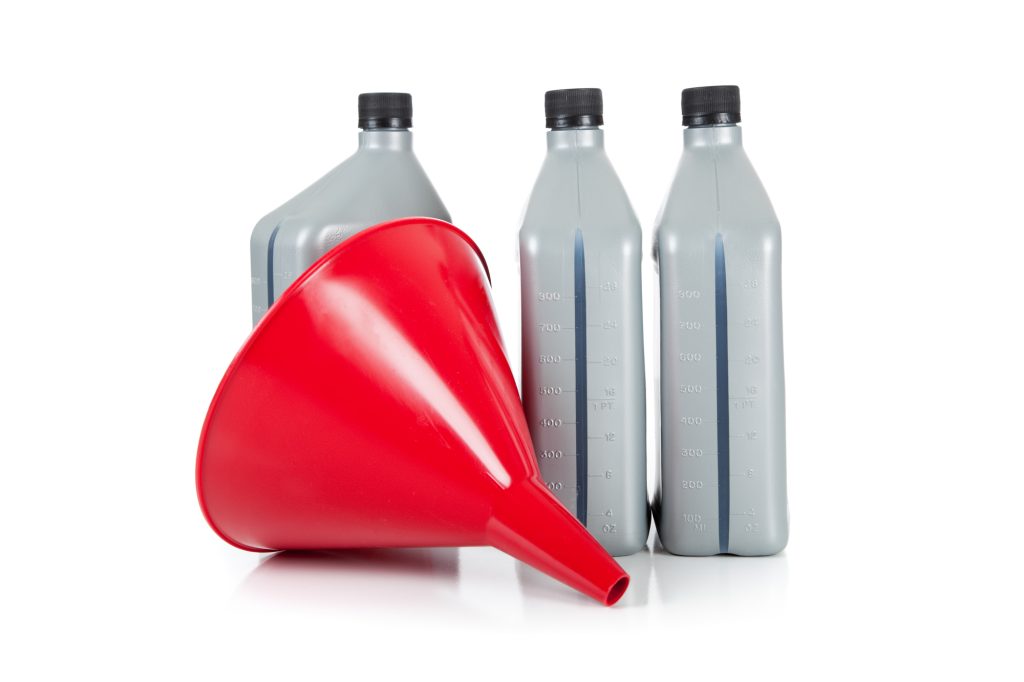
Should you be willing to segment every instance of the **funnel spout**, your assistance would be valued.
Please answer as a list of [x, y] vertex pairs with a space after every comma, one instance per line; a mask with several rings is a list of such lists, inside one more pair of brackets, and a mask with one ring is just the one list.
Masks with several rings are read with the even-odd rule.
[[554, 578], [608, 606], [618, 601], [629, 585], [629, 576], [577, 520], [547, 490], [536, 476], [520, 482], [506, 491], [487, 528], [488, 543]]

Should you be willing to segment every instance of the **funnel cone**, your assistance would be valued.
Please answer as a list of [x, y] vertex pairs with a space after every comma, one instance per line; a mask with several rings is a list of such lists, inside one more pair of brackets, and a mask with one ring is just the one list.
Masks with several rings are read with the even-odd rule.
[[515, 384], [505, 356], [489, 294], [488, 274], [480, 252], [466, 235], [445, 222], [417, 217], [383, 224], [351, 237], [319, 260], [283, 294], [255, 329], [227, 371], [211, 403], [201, 437], [197, 460], [197, 489], [209, 525], [229, 543], [253, 551], [312, 549], [493, 545], [606, 604], [614, 603], [626, 588], [629, 577], [542, 484]]

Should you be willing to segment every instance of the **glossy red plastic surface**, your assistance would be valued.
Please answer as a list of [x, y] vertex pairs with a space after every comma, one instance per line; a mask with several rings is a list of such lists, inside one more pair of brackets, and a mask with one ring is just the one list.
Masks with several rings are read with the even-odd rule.
[[273, 305], [229, 367], [211, 403], [199, 445], [196, 476], [200, 502], [211, 526], [230, 544], [256, 551], [303, 549], [493, 545], [606, 604], [615, 603], [628, 585], [628, 575], [546, 489], [540, 478], [518, 393], [504, 352], [490, 297], [488, 277], [481, 253], [467, 236], [443, 221], [416, 218], [383, 224], [357, 234], [324, 256]]

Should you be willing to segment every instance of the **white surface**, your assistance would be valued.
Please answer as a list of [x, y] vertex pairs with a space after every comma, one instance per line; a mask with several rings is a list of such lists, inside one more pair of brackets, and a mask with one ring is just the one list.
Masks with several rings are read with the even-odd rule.
[[[1022, 420], [1022, 119], [1020, 21], [1007, 4], [768, 4], [465, 4], [383, 2], [379, 4], [173, 4], [157, 10], [137, 4], [5, 5], [0, 14], [0, 200], [5, 224], [0, 274], [5, 295], [0, 382], [3, 679], [253, 679], [306, 673], [351, 680], [472, 673], [471, 679], [608, 679], [613, 673], [641, 678], [924, 677], [1020, 678]], [[544, 153], [542, 93], [550, 87], [601, 86], [606, 93], [607, 147], [651, 239], [650, 229], [681, 149], [679, 88], [727, 82], [742, 86], [745, 143], [783, 221], [791, 543], [781, 557], [685, 559], [646, 553], [623, 561], [635, 580], [621, 606], [603, 610], [491, 550], [354, 553], [327, 560], [261, 559], [226, 546], [204, 525], [193, 490], [193, 454], [208, 399], [249, 326], [247, 239], [257, 219], [347, 156], [355, 146], [355, 97], [361, 90], [406, 89], [415, 95], [416, 149], [458, 224], [478, 240], [489, 261], [509, 353], [518, 366], [517, 221]]]

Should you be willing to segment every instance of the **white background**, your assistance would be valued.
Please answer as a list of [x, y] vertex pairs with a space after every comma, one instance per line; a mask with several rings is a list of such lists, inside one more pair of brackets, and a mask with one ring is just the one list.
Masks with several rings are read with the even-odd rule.
[[[1011, 3], [501, 3], [169, 3], [5, 4], [0, 13], [0, 276], [4, 293], [0, 362], [2, 674], [3, 679], [255, 679], [307, 674], [349, 680], [447, 675], [477, 679], [602, 679], [627, 674], [638, 678], [984, 676], [1021, 679], [1023, 390], [1021, 162], [1024, 158], [1021, 22]], [[200, 426], [215, 385], [249, 330], [248, 235], [259, 218], [348, 156], [355, 149], [355, 97], [361, 91], [402, 90], [414, 93], [416, 151], [455, 219], [484, 250], [512, 365], [519, 365], [516, 223], [544, 155], [543, 91], [563, 87], [603, 87], [608, 150], [642, 220], [648, 254], [653, 223], [681, 150], [680, 88], [720, 83], [741, 85], [746, 146], [783, 223], [791, 542], [778, 557], [685, 559], [648, 551], [623, 561], [634, 583], [620, 605], [605, 610], [491, 549], [345, 553], [331, 560], [262, 558], [228, 547], [205, 525], [195, 497], [192, 466]], [[648, 258], [644, 292], [650, 312], [652, 266]]]

